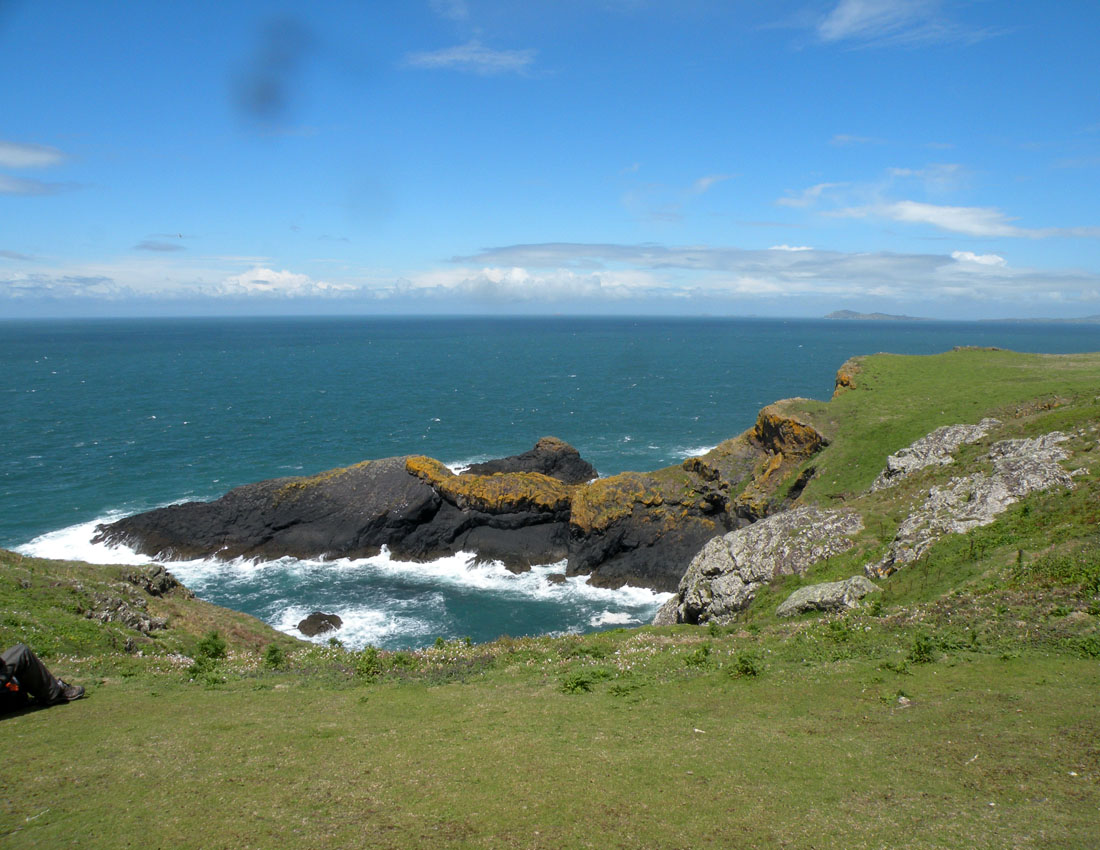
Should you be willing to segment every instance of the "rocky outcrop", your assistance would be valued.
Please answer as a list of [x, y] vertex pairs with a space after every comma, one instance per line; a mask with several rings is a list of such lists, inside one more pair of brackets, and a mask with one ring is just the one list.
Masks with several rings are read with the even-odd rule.
[[754, 428], [701, 456], [652, 473], [626, 473], [593, 481], [594, 471], [567, 443], [545, 437], [528, 453], [472, 466], [460, 475], [428, 456], [410, 456], [368, 461], [306, 477], [278, 479], [241, 486], [212, 502], [176, 504], [99, 526], [95, 541], [126, 544], [143, 554], [168, 559], [195, 558], [370, 557], [386, 546], [397, 559], [423, 561], [462, 551], [502, 562], [514, 571], [567, 559], [567, 576], [587, 575], [590, 583], [613, 588], [627, 583], [674, 591], [692, 557], [707, 540], [774, 511], [799, 492], [797, 487], [784, 494], [783, 486], [806, 459], [827, 443], [819, 432], [778, 403], [762, 410]]
[[183, 585], [169, 572], [161, 565], [149, 565], [151, 566], [136, 569], [124, 574], [123, 579], [133, 584], [152, 596], [161, 597], [176, 591], [186, 598], [193, 598], [194, 594]]
[[853, 544], [851, 537], [863, 528], [860, 516], [852, 511], [822, 510], [809, 505], [775, 514], [746, 527], [709, 541], [691, 562], [674, 595], [658, 612], [654, 624], [729, 622], [752, 601], [758, 589], [778, 576], [805, 572], [814, 564], [848, 550]]
[[871, 491], [876, 492], [893, 486], [905, 478], [926, 467], [936, 465], [948, 465], [954, 462], [953, 455], [960, 446], [976, 442], [983, 438], [994, 428], [1001, 424], [998, 419], [984, 418], [976, 425], [959, 424], [941, 427], [887, 458], [886, 466], [872, 484]]
[[921, 505], [903, 521], [883, 558], [864, 567], [869, 577], [885, 577], [919, 558], [936, 542], [947, 534], [962, 533], [991, 523], [1011, 505], [1031, 493], [1056, 487], [1073, 487], [1072, 477], [1059, 463], [1069, 457], [1059, 445], [1070, 438], [1065, 433], [1053, 432], [1036, 438], [1005, 440], [994, 444], [987, 457], [992, 466], [992, 473], [980, 472], [953, 478], [945, 484], [933, 486]]
[[583, 459], [575, 448], [555, 437], [542, 437], [530, 451], [510, 457], [470, 465], [465, 471], [469, 474], [488, 475], [499, 473], [536, 473], [557, 479], [566, 484], [578, 484], [593, 480], [597, 477], [597, 471], [591, 464]]
[[858, 575], [843, 581], [822, 583], [800, 588], [795, 591], [782, 603], [776, 608], [776, 616], [787, 617], [810, 611], [837, 612], [857, 607], [861, 599], [868, 594], [881, 590], [864, 576]]
[[314, 611], [297, 624], [298, 630], [307, 637], [313, 637], [340, 630], [343, 621], [338, 615]]

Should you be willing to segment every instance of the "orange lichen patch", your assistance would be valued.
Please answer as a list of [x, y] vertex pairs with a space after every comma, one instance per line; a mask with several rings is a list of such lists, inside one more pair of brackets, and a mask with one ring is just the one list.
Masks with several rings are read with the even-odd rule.
[[842, 364], [836, 374], [834, 388], [834, 397], [841, 392], [848, 389], [852, 389], [856, 387], [855, 377], [861, 370], [861, 365], [859, 359], [853, 358]]
[[827, 444], [825, 438], [812, 426], [788, 414], [781, 412], [778, 405], [774, 404], [761, 409], [754, 430], [754, 437], [767, 451], [777, 454], [804, 456], [815, 452]]
[[310, 476], [297, 477], [289, 479], [274, 495], [274, 501], [276, 505], [289, 498], [295, 498], [305, 494], [326, 483], [330, 482], [355, 470], [361, 469], [369, 465], [373, 461], [367, 460], [347, 467], [335, 468]]
[[627, 472], [604, 479], [599, 479], [576, 489], [572, 503], [571, 525], [585, 534], [606, 528], [614, 522], [631, 514], [636, 505], [652, 508], [663, 504], [664, 499], [651, 480], [639, 474]]
[[446, 499], [461, 508], [471, 508], [492, 513], [506, 513], [522, 511], [557, 513], [568, 511], [572, 497], [572, 488], [558, 480], [539, 473], [500, 473], [489, 475], [456, 475], [440, 462], [424, 456], [414, 456], [406, 459], [406, 469], [434, 487]]

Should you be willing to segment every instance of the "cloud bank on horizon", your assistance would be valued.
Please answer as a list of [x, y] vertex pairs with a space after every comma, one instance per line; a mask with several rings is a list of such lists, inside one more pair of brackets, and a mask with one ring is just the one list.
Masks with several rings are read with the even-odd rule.
[[0, 94], [0, 317], [67, 315], [461, 312], [814, 315], [841, 308], [955, 318], [1078, 316], [1100, 313], [1100, 90], [1090, 72], [1100, 6], [887, 0], [579, 3], [417, 0], [381, 12], [349, 2], [322, 2], [297, 15], [272, 15], [265, 4], [229, 4], [214, 15], [191, 9], [94, 9], [75, 2], [15, 5], [0, 22], [0, 46], [7, 57]]

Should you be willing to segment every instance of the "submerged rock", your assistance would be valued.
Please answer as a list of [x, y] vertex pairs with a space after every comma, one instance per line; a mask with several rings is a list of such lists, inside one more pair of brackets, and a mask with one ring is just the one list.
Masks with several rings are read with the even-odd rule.
[[731, 622], [752, 600], [759, 588], [777, 576], [804, 572], [817, 562], [848, 550], [854, 544], [850, 537], [863, 529], [862, 519], [854, 511], [824, 510], [809, 505], [776, 514], [708, 542], [691, 562], [673, 597], [663, 605], [654, 621], [656, 625], [679, 623]]
[[857, 607], [861, 599], [869, 593], [879, 591], [879, 588], [864, 576], [857, 575], [843, 581], [823, 583], [800, 588], [795, 591], [782, 603], [776, 608], [776, 616], [785, 617], [813, 610], [828, 612], [835, 612]]

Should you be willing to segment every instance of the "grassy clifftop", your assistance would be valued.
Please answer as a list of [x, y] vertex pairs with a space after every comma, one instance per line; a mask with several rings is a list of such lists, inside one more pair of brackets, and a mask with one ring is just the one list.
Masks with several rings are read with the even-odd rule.
[[[1056, 357], [962, 350], [924, 359], [877, 354], [845, 365], [848, 379], [832, 401], [790, 400], [778, 408], [829, 440], [816, 454], [788, 458], [773, 471], [787, 488], [802, 478], [800, 501], [859, 509], [866, 523], [853, 550], [763, 590], [745, 616], [733, 625], [650, 627], [579, 636], [503, 639], [481, 646], [449, 641], [419, 652], [379, 653], [306, 645], [173, 589], [154, 596], [132, 568], [43, 561], [0, 552], [0, 642], [29, 641], [62, 674], [90, 687], [88, 700], [0, 720], [7, 761], [0, 781], [0, 842], [9, 847], [88, 846], [545, 847], [1087, 847], [1094, 843], [1100, 792], [1100, 537], [1100, 453], [1093, 428], [1100, 423], [1100, 355]], [[873, 602], [845, 615], [775, 618], [775, 606], [799, 585], [853, 574], [880, 549], [918, 493], [981, 460], [980, 446], [962, 447], [954, 468], [930, 468], [888, 491], [866, 492], [888, 456], [940, 425], [978, 421], [988, 415], [1002, 420], [995, 438], [1071, 431], [1075, 487], [1031, 494], [984, 528], [944, 538], [887, 581]], [[225, 657], [203, 661], [203, 637], [215, 628], [229, 641]], [[122, 610], [168, 622], [147, 634], [110, 615]], [[708, 463], [744, 463], [735, 440]]]

